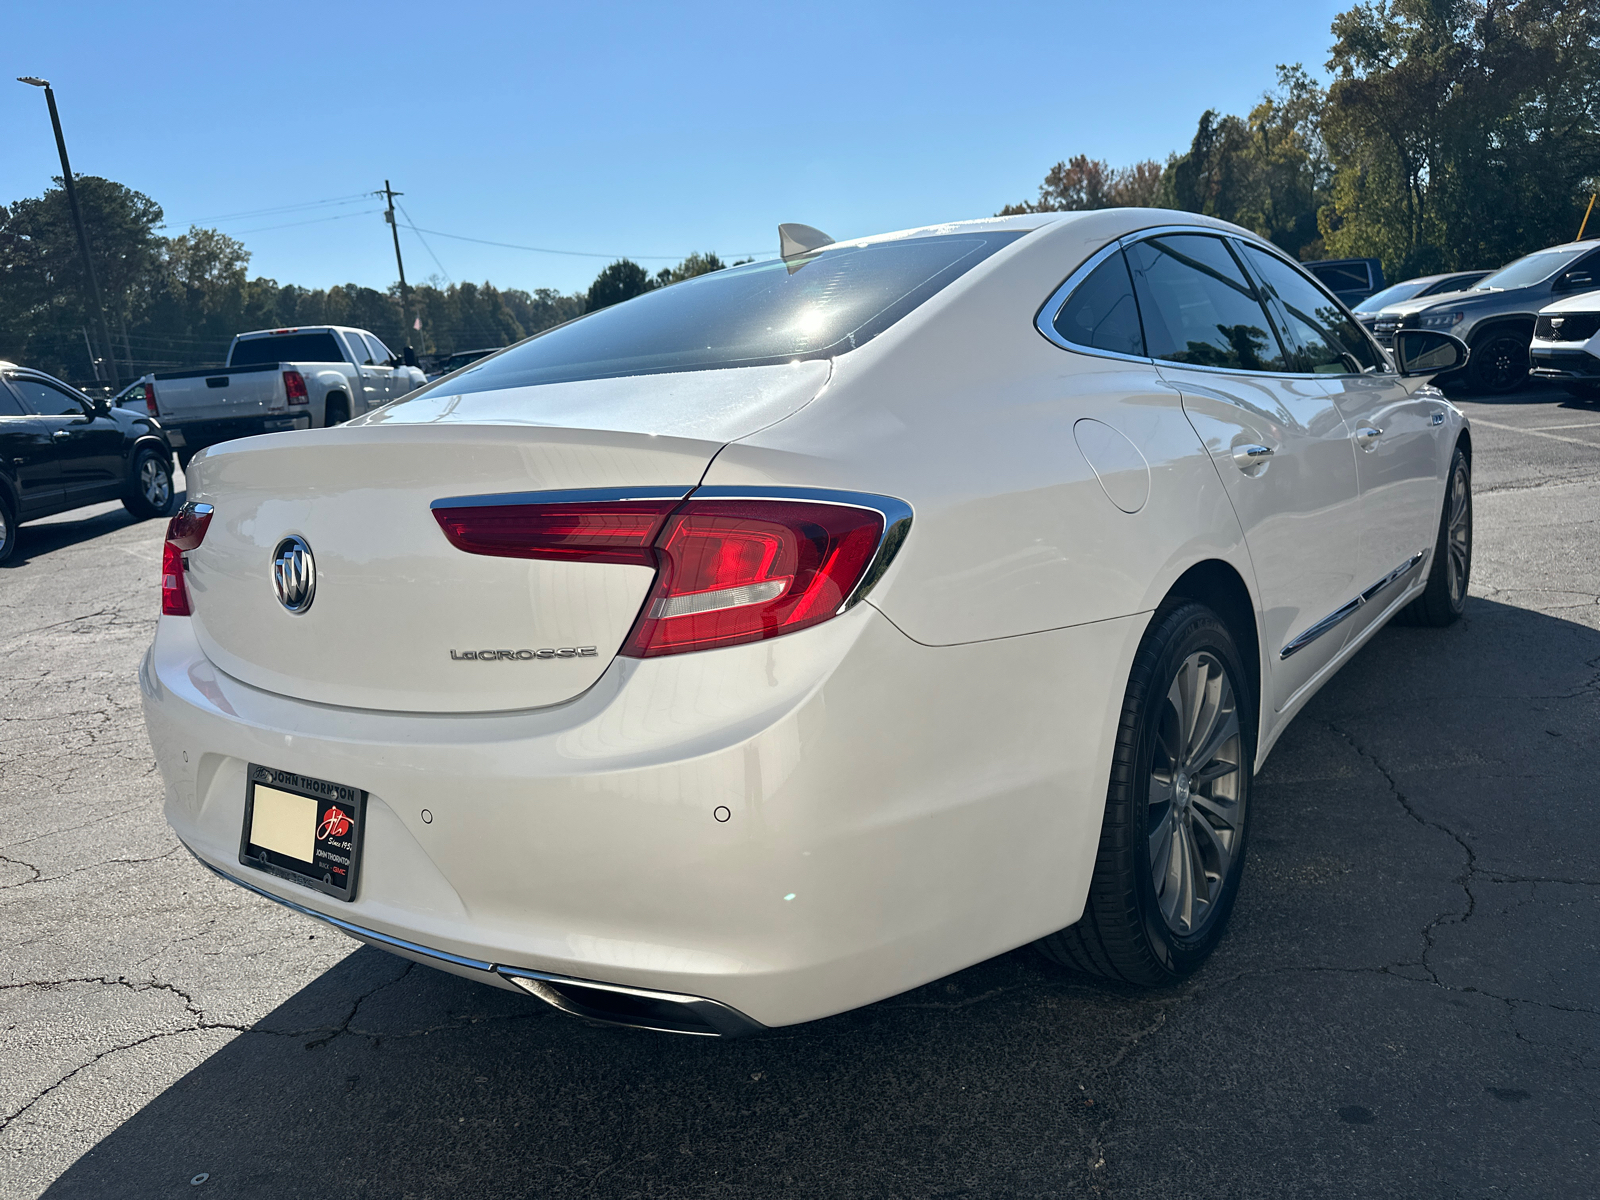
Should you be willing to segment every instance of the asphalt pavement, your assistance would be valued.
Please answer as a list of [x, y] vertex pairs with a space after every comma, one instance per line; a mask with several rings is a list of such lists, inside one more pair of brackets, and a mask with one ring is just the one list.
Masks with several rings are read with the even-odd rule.
[[745, 1041], [724, 1042], [594, 1027], [521, 998], [403, 962], [211, 877], [180, 848], [165, 824], [134, 678], [158, 611], [161, 522], [135, 523], [113, 504], [25, 527], [0, 593], [0, 1197], [831, 1197], [1574, 1197], [1600, 1194], [1600, 802], [1595, 785], [1600, 746], [1600, 407], [1533, 389], [1496, 402], [1462, 400], [1475, 426], [1476, 551], [1467, 618], [1447, 631], [1392, 627], [1379, 635], [1295, 721], [1259, 778], [1249, 861], [1231, 929], [1212, 960], [1184, 986], [1151, 994], [1072, 978], [1024, 948], [863, 1010]]

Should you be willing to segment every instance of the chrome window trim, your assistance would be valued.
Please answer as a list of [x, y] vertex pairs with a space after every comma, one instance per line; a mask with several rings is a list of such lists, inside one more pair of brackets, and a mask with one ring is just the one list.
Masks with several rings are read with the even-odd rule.
[[[1054, 322], [1072, 294], [1091, 273], [1115, 253], [1120, 253], [1125, 239], [1119, 238], [1097, 251], [1087, 259], [1049, 296], [1036, 314], [1035, 329], [1055, 346], [1073, 352], [1108, 359], [1149, 364], [1154, 361], [1151, 357], [1132, 355], [1071, 343], [1055, 329]], [[1141, 316], [1141, 341], [1143, 336]]]
[[1279, 654], [1280, 661], [1288, 659], [1352, 616], [1387, 588], [1401, 579], [1416, 568], [1426, 556], [1426, 550], [1414, 555], [1367, 588], [1359, 595], [1312, 625], [1284, 646]]
[[487, 494], [441, 498], [430, 503], [430, 509], [461, 507], [487, 507], [540, 504], [585, 503], [664, 500], [682, 500], [694, 490], [694, 484], [650, 487], [571, 489]]

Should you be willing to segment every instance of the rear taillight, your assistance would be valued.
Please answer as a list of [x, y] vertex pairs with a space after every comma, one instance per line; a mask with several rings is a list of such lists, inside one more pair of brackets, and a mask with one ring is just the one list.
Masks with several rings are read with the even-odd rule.
[[655, 567], [656, 581], [620, 653], [638, 658], [742, 644], [808, 628], [838, 613], [854, 592], [884, 542], [885, 512], [878, 508], [806, 500], [693, 498], [683, 501], [668, 500], [440, 506], [433, 513], [451, 544], [469, 553], [518, 558], [621, 563]]
[[775, 500], [691, 500], [669, 518], [656, 543], [661, 561], [654, 588], [620, 653], [639, 658], [739, 644], [793, 632], [823, 622], [839, 611], [872, 560], [882, 538], [884, 519], [878, 511], [841, 505]]
[[155, 391], [152, 383], [147, 382], [143, 384], [143, 392], [148, 414], [150, 416], [155, 417], [159, 415], [158, 412]]
[[162, 614], [169, 616], [191, 616], [191, 607], [185, 580], [185, 565], [184, 554], [198, 547], [203, 540], [213, 514], [212, 505], [191, 503], [184, 505], [169, 522], [163, 553], [162, 582]]
[[303, 405], [308, 403], [308, 394], [305, 382], [301, 374], [294, 370], [286, 370], [282, 373], [284, 386], [288, 404], [293, 405]]

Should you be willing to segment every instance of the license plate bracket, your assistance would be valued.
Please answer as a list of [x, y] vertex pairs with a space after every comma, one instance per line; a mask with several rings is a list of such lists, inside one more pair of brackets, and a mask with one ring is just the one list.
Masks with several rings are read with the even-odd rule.
[[347, 902], [355, 898], [363, 844], [368, 795], [366, 791], [286, 770], [248, 764], [239, 864], [266, 872]]

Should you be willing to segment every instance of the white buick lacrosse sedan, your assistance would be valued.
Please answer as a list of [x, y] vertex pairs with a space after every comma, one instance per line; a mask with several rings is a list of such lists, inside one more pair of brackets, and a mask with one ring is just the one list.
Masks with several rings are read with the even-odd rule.
[[140, 678], [170, 824], [199, 860], [227, 879], [405, 957], [609, 1022], [718, 1036], [807, 1021], [878, 1000], [1031, 941], [1058, 963], [1116, 980], [1155, 985], [1190, 973], [1217, 944], [1242, 882], [1254, 772], [1305, 701], [1392, 616], [1443, 625], [1461, 614], [1472, 553], [1467, 422], [1426, 380], [1463, 362], [1462, 344], [1438, 332], [1405, 331], [1390, 358], [1318, 283], [1267, 243], [1232, 225], [1162, 210], [1113, 210], [956, 223], [837, 243], [804, 225], [783, 227], [783, 256], [675, 284], [538, 335], [342, 427], [235, 440], [197, 455], [165, 546], [162, 616]]

